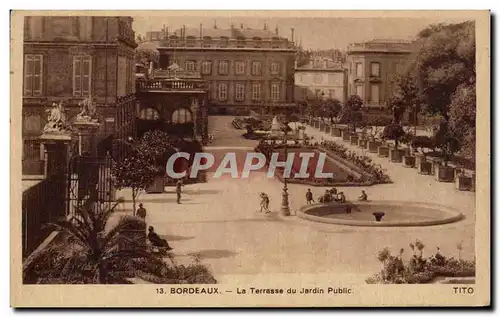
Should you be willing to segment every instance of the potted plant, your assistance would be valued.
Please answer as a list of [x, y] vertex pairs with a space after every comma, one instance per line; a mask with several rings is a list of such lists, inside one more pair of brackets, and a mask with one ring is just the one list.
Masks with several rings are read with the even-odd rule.
[[454, 182], [454, 167], [448, 166], [448, 163], [453, 156], [460, 148], [460, 143], [458, 137], [455, 136], [453, 132], [449, 127], [449, 123], [445, 119], [440, 125], [434, 137], [435, 146], [440, 149], [443, 154], [442, 160], [443, 164], [438, 166], [435, 172], [436, 178], [438, 181], [447, 182]]
[[472, 186], [472, 177], [466, 175], [464, 170], [462, 169], [458, 169], [458, 167], [455, 171], [455, 184], [457, 189], [462, 191], [466, 191], [471, 190]]
[[[339, 119], [340, 123], [344, 123], [350, 126], [350, 132], [356, 132], [356, 128], [357, 124], [361, 123], [363, 118], [361, 108], [363, 104], [362, 100], [359, 96], [355, 95], [351, 95], [346, 102], [339, 114]], [[350, 141], [350, 134], [348, 139], [343, 136], [343, 140]]]
[[389, 158], [391, 162], [402, 162], [403, 154], [398, 147], [399, 143], [405, 135], [405, 132], [401, 125], [394, 123], [387, 125], [384, 129], [382, 134], [382, 138], [388, 140], [394, 140], [395, 144], [394, 148], [389, 150]]

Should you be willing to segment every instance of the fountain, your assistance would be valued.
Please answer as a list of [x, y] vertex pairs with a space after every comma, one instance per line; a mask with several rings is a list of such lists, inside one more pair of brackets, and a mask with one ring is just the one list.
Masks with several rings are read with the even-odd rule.
[[455, 209], [445, 206], [435, 204], [418, 202], [390, 201], [367, 201], [369, 202], [343, 203], [336, 203], [338, 202], [316, 204], [303, 206], [298, 212], [298, 216], [311, 221], [341, 225], [357, 226], [392, 227], [400, 227], [429, 226], [447, 224], [462, 220], [465, 216]]
[[271, 136], [277, 137], [278, 136], [281, 134], [280, 123], [278, 121], [277, 117], [275, 116], [272, 121], [271, 126]]

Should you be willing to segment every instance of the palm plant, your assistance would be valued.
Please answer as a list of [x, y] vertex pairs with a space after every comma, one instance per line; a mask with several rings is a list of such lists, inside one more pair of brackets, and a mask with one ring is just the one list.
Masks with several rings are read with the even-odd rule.
[[116, 206], [124, 200], [119, 200], [109, 208], [99, 209], [97, 203], [89, 199], [80, 207], [76, 207], [75, 216], [70, 219], [63, 219], [47, 225], [62, 234], [61, 241], [54, 241], [51, 247], [46, 248], [34, 253], [27, 258], [23, 267], [23, 275], [24, 283], [79, 284], [118, 284], [129, 283], [127, 278], [134, 277], [138, 272], [147, 270], [149, 274], [162, 275], [166, 268], [166, 264], [158, 257], [149, 251], [146, 246], [145, 224], [143, 220], [132, 216], [114, 217]]

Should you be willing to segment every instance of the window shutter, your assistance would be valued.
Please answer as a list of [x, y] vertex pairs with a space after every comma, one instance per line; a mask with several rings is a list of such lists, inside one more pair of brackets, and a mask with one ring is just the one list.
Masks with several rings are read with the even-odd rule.
[[82, 65], [80, 56], [76, 56], [74, 57], [73, 78], [73, 85], [74, 95], [77, 96], [81, 96], [82, 94], [81, 87], [82, 77], [82, 73], [81, 69]]
[[33, 57], [31, 56], [25, 56], [25, 71], [24, 69], [25, 76], [24, 85], [25, 95], [30, 95], [32, 94], [32, 90], [33, 68]]
[[41, 55], [37, 55], [33, 57], [33, 84], [32, 82], [33, 88], [33, 95], [36, 96], [40, 96], [42, 93], [42, 78], [43, 68], [42, 57]]
[[86, 56], [82, 58], [82, 93], [81, 91], [82, 96], [89, 96], [90, 94], [90, 84], [91, 64], [91, 60], [90, 56]]

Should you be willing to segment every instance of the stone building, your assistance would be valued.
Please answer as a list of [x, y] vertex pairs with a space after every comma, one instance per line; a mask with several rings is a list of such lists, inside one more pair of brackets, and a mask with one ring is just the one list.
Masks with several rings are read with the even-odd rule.
[[47, 120], [46, 110], [50, 108], [53, 102], [64, 101], [67, 119], [71, 122], [80, 109], [78, 103], [91, 96], [96, 105], [100, 123], [99, 134], [104, 135], [128, 128], [127, 123], [132, 122], [133, 112], [135, 105], [135, 62], [134, 57], [136, 44], [131, 17], [101, 17], [31, 16], [25, 18], [24, 33], [23, 127], [22, 132], [24, 142], [23, 153], [23, 174], [41, 174], [43, 163], [43, 150], [38, 139]]
[[313, 99], [337, 99], [341, 102], [345, 102], [347, 91], [347, 74], [342, 64], [335, 63], [332, 59], [324, 58], [311, 59], [309, 64], [298, 67], [295, 70], [295, 101], [305, 101]]
[[172, 32], [165, 31], [165, 40], [160, 42], [159, 51], [159, 67], [165, 69], [174, 63], [188, 72], [198, 72], [208, 84], [208, 108], [211, 113], [233, 113], [242, 112], [252, 109], [260, 111], [293, 106], [294, 96], [294, 68], [295, 50], [293, 42], [279, 35], [278, 28], [273, 32], [265, 28], [260, 30], [245, 28], [242, 24], [239, 29], [233, 26], [229, 29], [211, 28], [204, 28], [201, 24], [199, 28], [189, 28], [183, 27]]
[[406, 41], [396, 40], [372, 40], [372, 41], [361, 43], [354, 43], [349, 45], [347, 51], [348, 85], [348, 95], [357, 95], [361, 97], [364, 102], [364, 106], [369, 107], [381, 108], [386, 106], [386, 101], [393, 95], [394, 89], [394, 77], [405, 65], [409, 57], [414, 51], [415, 47], [415, 43]]

